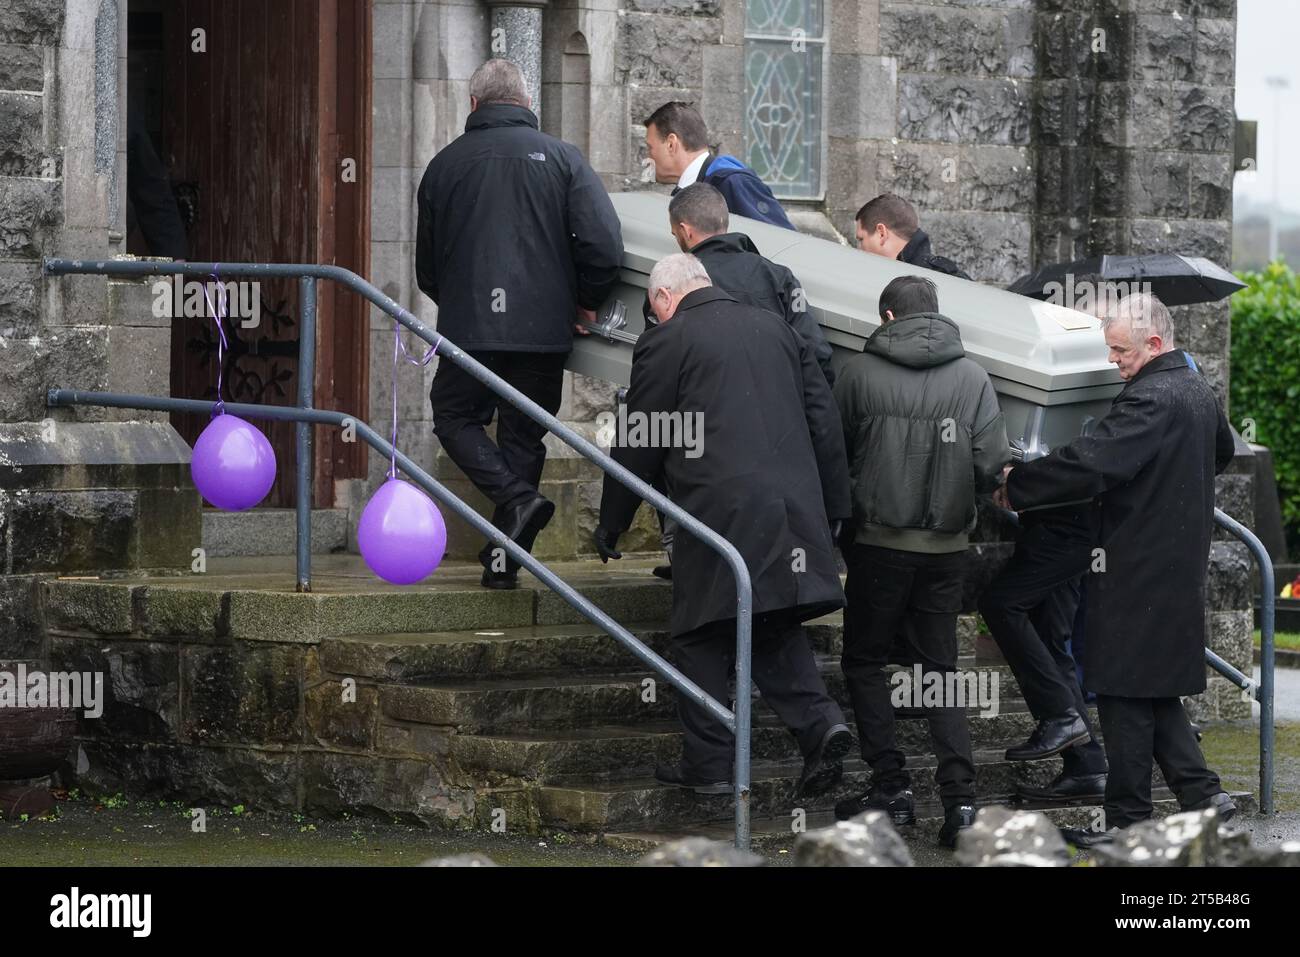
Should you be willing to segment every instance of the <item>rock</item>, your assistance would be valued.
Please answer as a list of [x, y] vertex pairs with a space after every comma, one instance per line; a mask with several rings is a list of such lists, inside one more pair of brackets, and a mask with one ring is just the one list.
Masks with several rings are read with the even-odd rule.
[[974, 826], [959, 832], [956, 853], [957, 862], [964, 866], [991, 867], [1065, 867], [1071, 862], [1071, 854], [1057, 827], [1043, 813], [993, 806], [979, 809]]
[[431, 858], [421, 863], [420, 867], [494, 867], [499, 866], [486, 855], [476, 852], [441, 858]]
[[639, 860], [637, 866], [657, 867], [757, 867], [765, 865], [765, 860], [759, 855], [738, 849], [728, 843], [701, 838], [687, 838], [665, 844], [647, 854]]
[[834, 826], [802, 833], [796, 840], [794, 852], [796, 867], [910, 867], [914, 863], [906, 844], [891, 824], [888, 815], [880, 811], [870, 811], [846, 821], [837, 822]]
[[1134, 825], [1118, 833], [1113, 842], [1094, 846], [1091, 850], [1098, 864], [1104, 866], [1150, 867], [1155, 866], [1240, 866], [1240, 862], [1251, 856], [1249, 833], [1220, 826], [1218, 813], [1212, 809], [1182, 813]]

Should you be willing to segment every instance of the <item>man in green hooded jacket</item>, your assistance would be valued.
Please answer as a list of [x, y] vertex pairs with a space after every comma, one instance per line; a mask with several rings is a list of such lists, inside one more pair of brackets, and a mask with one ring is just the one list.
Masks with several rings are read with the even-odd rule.
[[[841, 820], [872, 809], [887, 811], [896, 824], [913, 823], [916, 814], [904, 758], [896, 739], [891, 688], [885, 670], [895, 634], [906, 633], [914, 661], [945, 693], [941, 706], [925, 708], [938, 765], [936, 776], [946, 815], [939, 841], [952, 846], [958, 830], [974, 822], [975, 774], [964, 701], [950, 700], [949, 690], [956, 690], [957, 630], [968, 536], [976, 521], [976, 494], [995, 491], [1010, 453], [1003, 418], [988, 373], [965, 354], [957, 324], [939, 313], [936, 286], [918, 275], [892, 280], [879, 299], [881, 326], [867, 341], [863, 353], [846, 363], [833, 389], [842, 422], [849, 461], [853, 513], [852, 526], [841, 542], [847, 566], [843, 667], [853, 704], [863, 757], [873, 770], [870, 790], [836, 805]], [[920, 705], [921, 688], [913, 688], [907, 703]]]

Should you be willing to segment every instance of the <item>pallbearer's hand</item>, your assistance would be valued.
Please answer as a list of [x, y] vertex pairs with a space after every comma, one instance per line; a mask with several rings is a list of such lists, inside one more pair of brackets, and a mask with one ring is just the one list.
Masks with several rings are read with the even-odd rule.
[[617, 541], [619, 534], [598, 526], [593, 533], [593, 541], [603, 564], [610, 559], [621, 559], [621, 553], [616, 550]]

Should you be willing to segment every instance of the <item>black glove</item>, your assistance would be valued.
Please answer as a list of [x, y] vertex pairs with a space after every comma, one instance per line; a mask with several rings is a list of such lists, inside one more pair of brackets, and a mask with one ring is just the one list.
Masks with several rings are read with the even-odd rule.
[[616, 550], [619, 533], [612, 532], [602, 527], [597, 527], [593, 534], [593, 540], [602, 563], [606, 563], [610, 559], [621, 559], [621, 553]]
[[856, 536], [856, 530], [851, 520], [833, 520], [832, 525], [832, 536], [835, 543], [840, 548], [841, 552], [846, 554], [855, 542]]

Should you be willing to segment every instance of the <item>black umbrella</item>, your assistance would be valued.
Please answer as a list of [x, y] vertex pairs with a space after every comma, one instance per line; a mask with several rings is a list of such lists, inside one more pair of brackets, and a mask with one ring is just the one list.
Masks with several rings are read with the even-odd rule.
[[1095, 301], [1101, 294], [1099, 283], [1117, 284], [1107, 294], [1120, 297], [1137, 292], [1150, 292], [1168, 306], [1217, 301], [1246, 286], [1228, 271], [1206, 258], [1166, 254], [1144, 255], [1105, 255], [1068, 263], [1051, 264], [1023, 277], [1007, 288], [1011, 291], [1034, 298], [1071, 306], [1087, 294], [1084, 287], [1091, 287], [1091, 298]]

